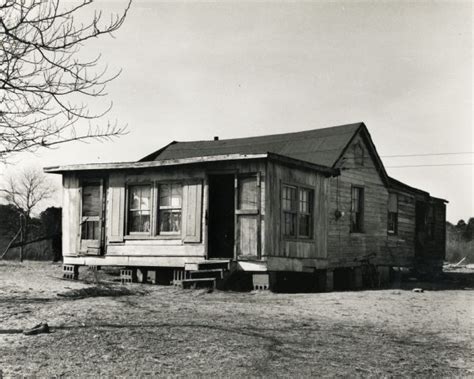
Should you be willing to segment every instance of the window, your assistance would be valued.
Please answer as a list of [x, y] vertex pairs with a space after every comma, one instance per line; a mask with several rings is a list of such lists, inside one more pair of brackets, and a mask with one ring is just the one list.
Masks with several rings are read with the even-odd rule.
[[299, 189], [299, 204], [298, 227], [298, 235], [300, 236], [309, 238], [311, 235], [311, 229], [312, 199], [312, 191], [307, 189]]
[[398, 232], [398, 195], [393, 193], [389, 193], [388, 208], [388, 233], [391, 234], [397, 234]]
[[363, 222], [364, 200], [364, 189], [360, 187], [352, 187], [351, 202], [351, 214], [350, 233], [363, 233]]
[[364, 150], [361, 144], [362, 143], [356, 143], [358, 144], [354, 145], [354, 161], [355, 165], [363, 166], [364, 164]]
[[129, 196], [128, 219], [128, 233], [150, 233], [150, 221], [151, 185], [135, 185], [129, 187]]
[[159, 209], [158, 214], [159, 234], [176, 234], [180, 233], [181, 229], [182, 199], [182, 185], [178, 183], [174, 183], [170, 184], [163, 184], [159, 185]]
[[296, 187], [297, 186], [282, 185], [282, 192], [283, 234], [285, 237], [300, 238], [310, 238], [312, 234], [313, 197], [313, 191], [309, 189]]
[[283, 221], [283, 233], [285, 236], [296, 237], [296, 219], [297, 215], [296, 200], [296, 187], [292, 187], [284, 185], [282, 191], [282, 199]]

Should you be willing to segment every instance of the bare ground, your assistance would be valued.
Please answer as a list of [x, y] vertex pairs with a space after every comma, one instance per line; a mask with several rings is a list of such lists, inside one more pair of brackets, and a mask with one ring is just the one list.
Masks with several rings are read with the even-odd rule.
[[[109, 376], [134, 377], [170, 376], [253, 377], [365, 376], [388, 376], [445, 377], [474, 375], [473, 348], [474, 293], [471, 272], [460, 273], [464, 281], [441, 287], [424, 284], [425, 288], [437, 289], [414, 294], [410, 289], [306, 294], [275, 294], [268, 292], [237, 293], [182, 290], [173, 287], [135, 284], [127, 287], [130, 291], [115, 290], [121, 285], [110, 282], [112, 277], [100, 274], [107, 288], [94, 297], [82, 296], [63, 297], [57, 294], [94, 294], [94, 283], [61, 280], [61, 266], [48, 263], [0, 263], [0, 367], [4, 376], [73, 377]], [[25, 337], [20, 330], [47, 321], [52, 333]]]

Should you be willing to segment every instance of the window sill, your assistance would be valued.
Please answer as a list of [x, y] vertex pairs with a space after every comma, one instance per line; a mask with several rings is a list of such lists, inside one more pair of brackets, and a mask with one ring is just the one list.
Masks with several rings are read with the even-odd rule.
[[177, 240], [181, 241], [183, 237], [179, 234], [180, 235], [159, 235], [155, 236], [147, 235], [132, 235], [124, 236], [125, 241], [126, 240]]
[[350, 232], [350, 235], [355, 237], [360, 236], [364, 236], [365, 234], [365, 232], [358, 231], [360, 232]]
[[302, 242], [311, 243], [315, 242], [315, 240], [314, 238], [302, 237], [293, 237], [283, 236], [283, 241], [294, 242]]

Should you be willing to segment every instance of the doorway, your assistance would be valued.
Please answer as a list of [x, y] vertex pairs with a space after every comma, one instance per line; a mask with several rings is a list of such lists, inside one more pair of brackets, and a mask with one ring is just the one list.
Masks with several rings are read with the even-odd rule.
[[209, 176], [209, 208], [208, 231], [208, 258], [223, 258], [232, 259], [234, 256], [234, 223], [235, 211], [234, 174], [218, 174]]
[[91, 180], [83, 181], [81, 189], [81, 221], [80, 225], [81, 233], [80, 251], [86, 255], [100, 255], [104, 253], [105, 202], [105, 198], [103, 180], [99, 179], [100, 180]]

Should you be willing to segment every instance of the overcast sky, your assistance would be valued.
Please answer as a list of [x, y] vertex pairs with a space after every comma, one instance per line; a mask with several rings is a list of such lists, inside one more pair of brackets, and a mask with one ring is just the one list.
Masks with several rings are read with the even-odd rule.
[[[107, 37], [89, 44], [84, 52], [92, 55], [99, 52], [111, 71], [122, 69], [122, 75], [108, 87], [109, 98], [115, 105], [108, 118], [128, 125], [129, 134], [112, 143], [70, 144], [57, 149], [16, 156], [14, 170], [27, 165], [45, 166], [76, 163], [137, 160], [173, 140], [184, 140], [240, 137], [305, 130], [361, 121], [366, 123], [380, 155], [419, 154], [474, 151], [472, 124], [472, 2], [318, 2], [179, 2], [135, 1], [125, 23], [114, 39]], [[429, 191], [432, 195], [448, 199], [448, 219], [454, 222], [474, 216], [473, 197], [474, 166], [390, 168], [390, 166], [436, 164], [473, 163], [473, 154], [396, 158], [382, 158], [390, 175], [411, 185]], [[96, 4], [105, 14], [120, 11], [125, 1], [103, 1]]]

